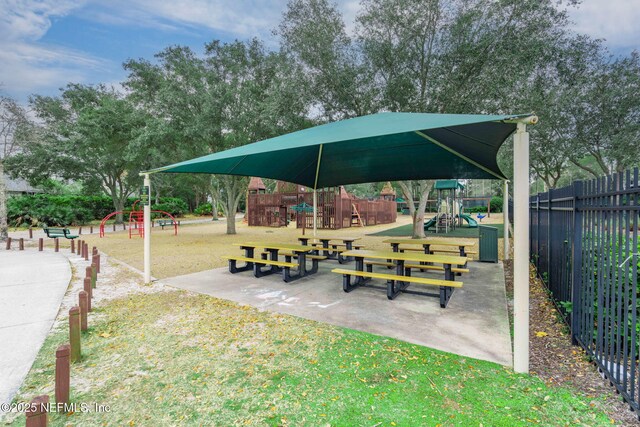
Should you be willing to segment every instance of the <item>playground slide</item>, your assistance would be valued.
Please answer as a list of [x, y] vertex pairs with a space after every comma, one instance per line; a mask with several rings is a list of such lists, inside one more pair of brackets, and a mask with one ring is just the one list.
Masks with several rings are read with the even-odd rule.
[[477, 228], [478, 226], [478, 225], [477, 221], [470, 216], [465, 214], [461, 214], [460, 217], [465, 220], [467, 221], [469, 228]]
[[425, 231], [434, 226], [436, 223], [437, 216], [432, 217], [429, 221], [424, 224], [424, 229]]

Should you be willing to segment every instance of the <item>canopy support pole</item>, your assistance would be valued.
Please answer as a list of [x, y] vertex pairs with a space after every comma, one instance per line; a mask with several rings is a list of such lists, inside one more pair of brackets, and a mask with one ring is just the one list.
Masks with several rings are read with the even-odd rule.
[[146, 202], [144, 205], [144, 223], [143, 227], [144, 233], [144, 283], [148, 285], [151, 281], [151, 260], [150, 256], [151, 234], [151, 217], [150, 219], [151, 212], [150, 206], [151, 202], [150, 199], [151, 191], [150, 178], [149, 174], [144, 174], [144, 189], [146, 192]]
[[503, 260], [509, 260], [509, 251], [510, 247], [509, 240], [509, 206], [508, 199], [509, 201], [508, 184], [508, 180], [504, 180], [503, 199], [503, 233], [504, 253]]
[[313, 236], [316, 237], [317, 235], [317, 191], [314, 187], [313, 192]]
[[526, 122], [522, 121], [517, 123], [517, 130], [514, 136], [514, 236], [514, 371], [518, 373], [529, 373], [529, 367], [529, 135], [526, 129]]

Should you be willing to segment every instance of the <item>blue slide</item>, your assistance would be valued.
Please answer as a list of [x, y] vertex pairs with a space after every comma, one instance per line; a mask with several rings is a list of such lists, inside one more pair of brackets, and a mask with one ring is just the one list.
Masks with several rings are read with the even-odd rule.
[[460, 214], [460, 218], [465, 219], [463, 220], [467, 221], [469, 228], [477, 228], [478, 226], [478, 225], [477, 221], [470, 216], [465, 214]]

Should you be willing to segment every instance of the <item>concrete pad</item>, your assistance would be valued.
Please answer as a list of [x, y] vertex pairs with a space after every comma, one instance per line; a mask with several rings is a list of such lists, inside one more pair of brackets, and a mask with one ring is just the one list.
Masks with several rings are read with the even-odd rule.
[[2, 251], [0, 255], [0, 344], [0, 404], [10, 402], [22, 383], [52, 326], [59, 310], [60, 305], [71, 279], [72, 272], [67, 258], [62, 254], [51, 252], [19, 251]]
[[[376, 280], [371, 283], [381, 288], [361, 287], [349, 293], [342, 291], [342, 276], [329, 272], [340, 265], [334, 261], [321, 262], [319, 273], [290, 283], [283, 282], [280, 275], [272, 275], [256, 279], [251, 272], [229, 273], [227, 267], [160, 280], [165, 284], [178, 288], [209, 295], [268, 310], [390, 337], [449, 352], [510, 366], [512, 362], [511, 344], [502, 264], [493, 264], [474, 262], [469, 263], [470, 273], [456, 279], [464, 282], [464, 287], [455, 291], [446, 309], [440, 308], [439, 299], [434, 297], [404, 293], [392, 301], [387, 300], [384, 281]], [[437, 294], [439, 288], [412, 284], [408, 289]], [[414, 273], [442, 279], [443, 273]], [[353, 263], [339, 267], [354, 268]]]

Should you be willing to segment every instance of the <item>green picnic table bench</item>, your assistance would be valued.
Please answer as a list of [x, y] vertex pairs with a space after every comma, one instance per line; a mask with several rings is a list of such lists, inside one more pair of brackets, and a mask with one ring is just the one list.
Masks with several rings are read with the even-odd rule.
[[70, 239], [74, 239], [80, 236], [76, 235], [72, 235], [69, 229], [67, 228], [66, 228], [43, 227], [43, 230], [47, 236], [47, 237], [52, 238], [65, 237], [63, 238]]

